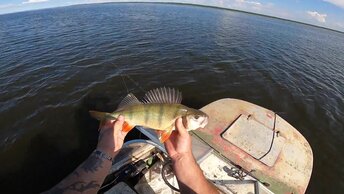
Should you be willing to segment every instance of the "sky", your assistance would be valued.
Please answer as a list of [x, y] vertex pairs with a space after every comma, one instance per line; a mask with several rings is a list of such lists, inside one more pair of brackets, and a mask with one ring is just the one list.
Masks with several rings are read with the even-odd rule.
[[284, 0], [280, 1], [276, 0], [0, 0], [0, 14], [10, 13], [29, 10], [48, 8], [80, 4], [108, 2], [128, 2], [132, 1], [153, 2], [173, 2], [188, 3], [221, 7], [251, 12], [287, 19], [311, 24], [337, 30], [344, 32], [344, 0]]

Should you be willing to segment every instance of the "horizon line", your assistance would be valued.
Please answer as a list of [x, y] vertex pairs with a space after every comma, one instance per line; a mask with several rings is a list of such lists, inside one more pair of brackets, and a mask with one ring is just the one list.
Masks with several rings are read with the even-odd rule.
[[300, 21], [284, 18], [279, 17], [265, 14], [258, 13], [246, 11], [237, 9], [222, 7], [212, 5], [196, 4], [192, 3], [174, 2], [154, 2], [126, 1], [122, 1], [120, 2], [96, 2], [92, 3], [92, 2], [88, 3], [84, 3], [69, 5], [52, 7], [48, 8], [41, 8], [29, 10], [15, 12], [0, 14], [0, 16], [5, 15], [20, 13], [34, 11], [45, 10], [59, 8], [77, 6], [83, 5], [102, 4], [113, 4], [132, 3], [153, 4], [166, 4], [192, 6], [204, 7], [216, 9], [221, 9], [231, 11], [240, 12], [248, 14], [266, 17], [276, 19], [292, 22], [308, 26], [310, 26], [323, 29], [328, 30], [339, 33], [344, 34], [344, 31], [342, 31], [335, 29], [327, 27], [317, 25]]

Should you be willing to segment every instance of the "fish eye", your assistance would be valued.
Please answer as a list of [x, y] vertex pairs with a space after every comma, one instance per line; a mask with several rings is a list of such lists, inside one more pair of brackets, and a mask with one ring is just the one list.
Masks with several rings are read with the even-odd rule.
[[194, 118], [197, 119], [201, 116], [198, 115], [195, 115]]

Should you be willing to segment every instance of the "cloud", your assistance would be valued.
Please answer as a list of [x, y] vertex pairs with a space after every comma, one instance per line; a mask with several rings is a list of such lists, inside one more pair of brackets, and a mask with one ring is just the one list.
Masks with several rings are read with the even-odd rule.
[[24, 2], [22, 3], [24, 4], [33, 3], [37, 3], [46, 2], [50, 0], [29, 0]]
[[325, 23], [326, 21], [327, 14], [321, 14], [315, 11], [307, 11], [308, 16], [309, 15], [318, 21], [318, 22]]
[[10, 8], [11, 7], [16, 6], [13, 4], [0, 4], [0, 9]]
[[236, 0], [236, 2], [240, 3], [244, 3], [253, 5], [257, 6], [261, 6], [261, 3], [257, 1], [253, 1], [241, 0]]
[[325, 0], [323, 1], [328, 2], [335, 5], [344, 9], [344, 0]]
[[230, 8], [242, 10], [246, 11], [255, 12], [260, 12], [264, 9], [265, 9], [267, 5], [265, 4], [260, 3], [259, 1], [251, 0], [236, 0], [232, 1], [227, 1], [232, 3], [229, 4], [231, 4]]
[[261, 6], [262, 4], [260, 2], [254, 1], [243, 1], [246, 3], [258, 6]]

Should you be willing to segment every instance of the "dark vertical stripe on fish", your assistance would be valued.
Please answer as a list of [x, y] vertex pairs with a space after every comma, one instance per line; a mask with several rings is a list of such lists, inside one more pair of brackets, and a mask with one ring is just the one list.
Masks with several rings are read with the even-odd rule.
[[164, 116], [164, 105], [163, 104], [159, 104], [159, 121], [158, 119], [159, 123], [159, 127], [161, 128], [163, 116]]
[[148, 105], [144, 106], [146, 105], [142, 106], [144, 107], [144, 112], [145, 114], [144, 119], [145, 125], [147, 125], [150, 117], [150, 106]]
[[180, 109], [179, 105], [175, 110], [173, 117], [174, 118], [176, 118], [177, 117], [180, 110]]
[[129, 111], [128, 114], [130, 120], [132, 120], [133, 116], [133, 107], [132, 106], [128, 108], [130, 109], [127, 111]]

